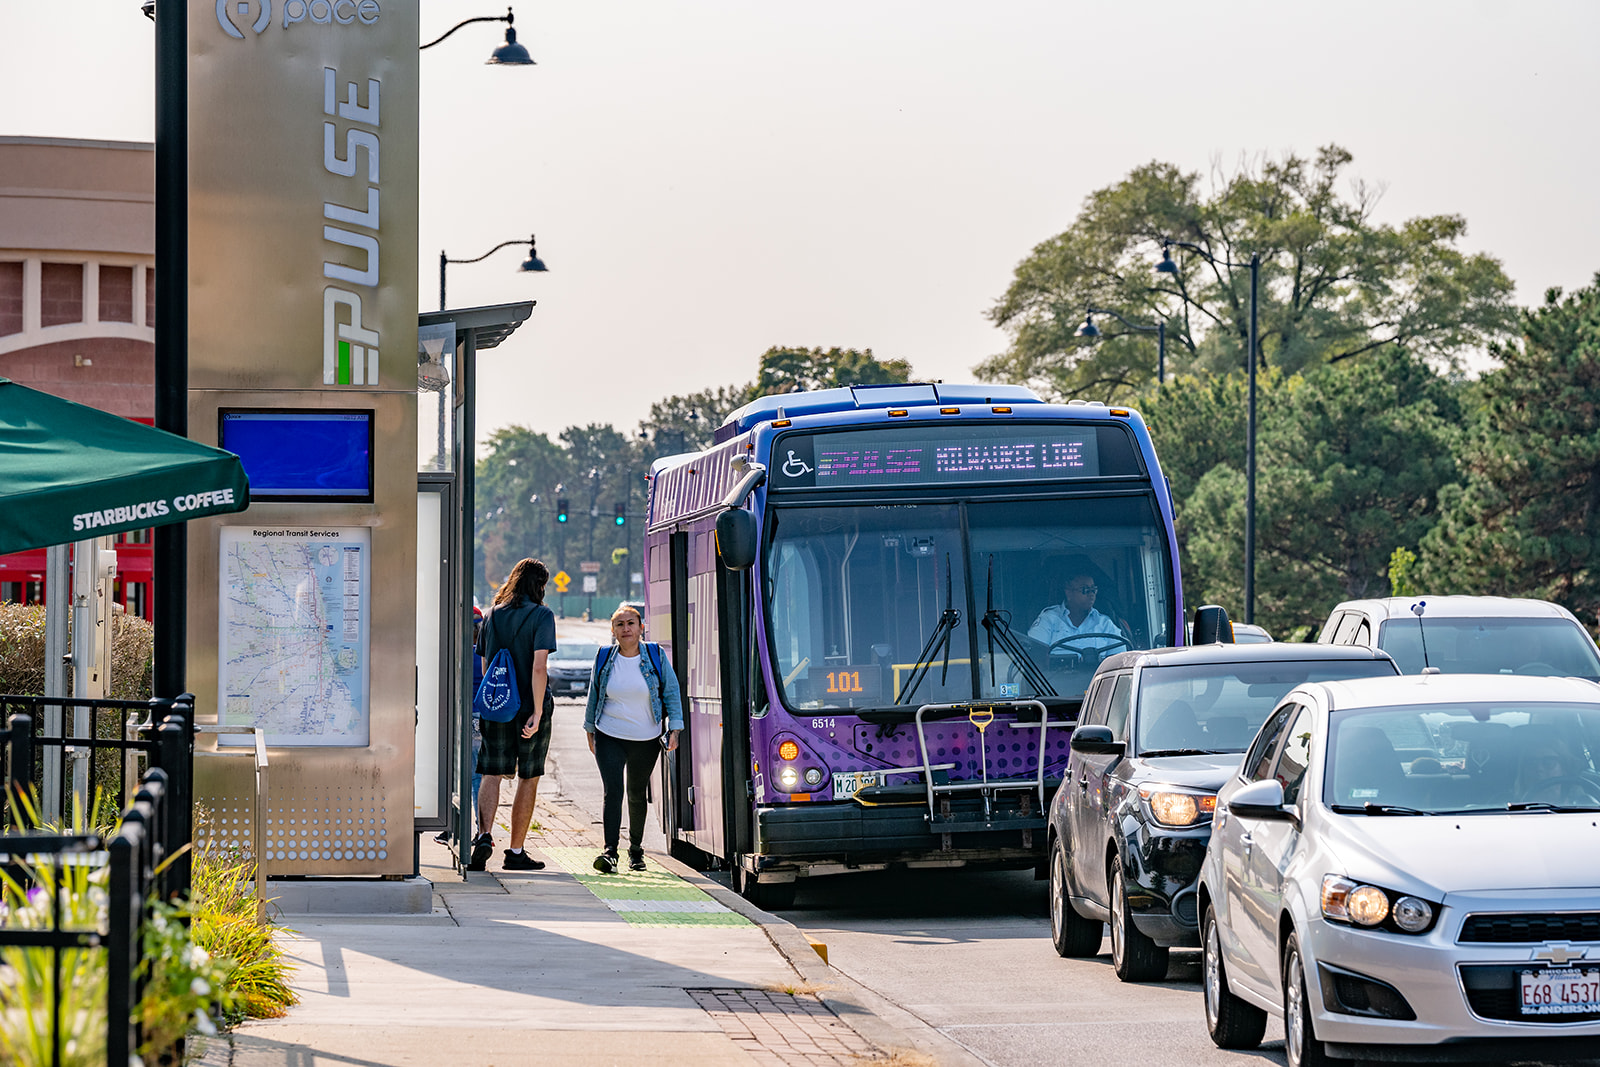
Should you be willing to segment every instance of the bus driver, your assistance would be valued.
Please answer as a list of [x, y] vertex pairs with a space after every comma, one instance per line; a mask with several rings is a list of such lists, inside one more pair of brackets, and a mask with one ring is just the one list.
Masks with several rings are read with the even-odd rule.
[[1122, 640], [1123, 632], [1110, 618], [1094, 608], [1098, 591], [1097, 581], [1086, 568], [1079, 567], [1070, 569], [1062, 603], [1045, 607], [1028, 630], [1028, 636], [1048, 646], [1077, 635], [1105, 635], [1100, 637], [1085, 636], [1081, 641], [1073, 641], [1055, 651], [1087, 654], [1107, 650], [1119, 650], [1129, 646]]

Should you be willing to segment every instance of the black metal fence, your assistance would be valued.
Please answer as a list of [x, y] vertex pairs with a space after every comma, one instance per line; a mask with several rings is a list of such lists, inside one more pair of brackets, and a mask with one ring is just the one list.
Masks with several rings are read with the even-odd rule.
[[[142, 993], [143, 929], [153, 901], [187, 897], [190, 883], [189, 844], [192, 838], [193, 698], [186, 695], [174, 701], [130, 702], [0, 696], [0, 707], [13, 711], [0, 735], [5, 764], [0, 859], [16, 882], [48, 890], [51, 901], [49, 927], [26, 929], [0, 924], [0, 947], [44, 949], [51, 951], [51, 1063], [59, 1065], [63, 1047], [61, 962], [64, 951], [104, 949], [107, 968], [107, 1064], [124, 1067], [142, 1039], [134, 1012]], [[48, 832], [37, 825], [41, 791], [49, 761], [55, 760], [53, 782], [66, 782], [68, 758], [88, 759], [92, 782], [97, 753], [112, 752], [119, 767], [117, 797], [124, 797], [129, 754], [148, 764], [114, 834]], [[108, 915], [105, 930], [63, 927], [63, 871], [73, 865], [106, 866]], [[19, 706], [38, 712], [46, 705], [67, 710], [88, 710], [92, 717], [113, 711], [120, 719], [131, 709], [148, 708], [150, 717], [114, 737], [73, 736], [67, 731], [39, 732], [30, 714], [14, 712]]]

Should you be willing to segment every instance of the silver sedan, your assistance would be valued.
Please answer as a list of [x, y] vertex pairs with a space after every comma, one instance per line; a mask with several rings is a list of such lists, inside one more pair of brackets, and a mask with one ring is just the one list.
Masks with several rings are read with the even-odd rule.
[[1238, 773], [1219, 793], [1216, 820], [1200, 878], [1204, 1003], [1209, 1034], [1223, 1048], [1250, 1048], [1261, 1042], [1269, 1015], [1283, 1017], [1290, 1067], [1343, 1058], [1456, 1060], [1600, 1058], [1600, 686], [1580, 679], [1431, 674], [1301, 685], [1283, 699], [1249, 748]]

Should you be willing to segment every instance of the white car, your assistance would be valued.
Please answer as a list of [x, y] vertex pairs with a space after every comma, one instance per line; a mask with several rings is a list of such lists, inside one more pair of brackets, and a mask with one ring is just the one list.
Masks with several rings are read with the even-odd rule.
[[1404, 674], [1416, 674], [1431, 666], [1445, 673], [1485, 673], [1582, 677], [1600, 681], [1600, 654], [1588, 632], [1571, 612], [1555, 604], [1535, 599], [1454, 595], [1444, 596], [1395, 597], [1343, 602], [1332, 611], [1318, 638], [1319, 643], [1374, 647], [1389, 653]]
[[1213, 1041], [1223, 1048], [1252, 1048], [1261, 1041], [1269, 1015], [1283, 1017], [1290, 1067], [1324, 1063], [1328, 1058], [1526, 1060], [1600, 1058], [1600, 710], [1600, 685], [1579, 679], [1433, 674], [1300, 685], [1285, 696], [1256, 737], [1236, 775], [1221, 790], [1199, 887], [1205, 1017]]

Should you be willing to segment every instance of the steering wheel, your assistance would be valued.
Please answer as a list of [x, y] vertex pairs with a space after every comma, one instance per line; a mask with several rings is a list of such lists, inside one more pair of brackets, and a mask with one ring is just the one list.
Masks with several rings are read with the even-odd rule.
[[1559, 775], [1537, 781], [1524, 788], [1518, 798], [1518, 802], [1525, 802], [1548, 791], [1553, 787], [1570, 785], [1574, 785], [1589, 798], [1600, 804], [1600, 784], [1580, 775]]
[[1549, 677], [1559, 676], [1562, 672], [1554, 665], [1540, 661], [1531, 661], [1515, 669], [1513, 673], [1521, 675]]
[[1092, 641], [1110, 641], [1122, 646], [1122, 650], [1131, 650], [1132, 644], [1128, 639], [1118, 634], [1106, 633], [1080, 633], [1061, 638], [1050, 645], [1048, 653], [1052, 656], [1059, 654], [1074, 654], [1081, 660], [1085, 658], [1090, 651], [1097, 655], [1108, 654], [1118, 650], [1101, 647], [1087, 648], [1071, 647], [1074, 643]]

